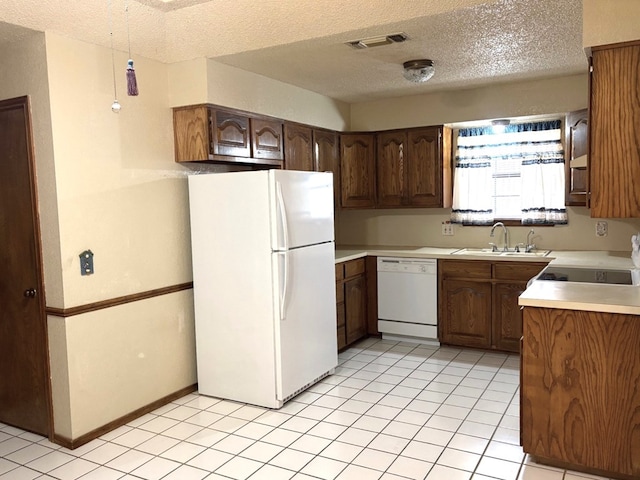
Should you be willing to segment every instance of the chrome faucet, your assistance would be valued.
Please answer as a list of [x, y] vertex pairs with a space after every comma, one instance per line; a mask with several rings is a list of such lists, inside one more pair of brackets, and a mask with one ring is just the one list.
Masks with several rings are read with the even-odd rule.
[[490, 233], [490, 237], [494, 237], [494, 232], [496, 228], [496, 227], [501, 226], [503, 230], [503, 237], [504, 243], [503, 248], [503, 252], [507, 252], [508, 250], [509, 239], [508, 238], [508, 231], [504, 224], [501, 222], [496, 222], [492, 227]]
[[535, 233], [533, 229], [530, 229], [527, 235], [525, 250], [526, 253], [528, 253], [532, 251], [535, 247], [535, 244], [532, 244], [530, 240], [532, 234], [533, 235]]

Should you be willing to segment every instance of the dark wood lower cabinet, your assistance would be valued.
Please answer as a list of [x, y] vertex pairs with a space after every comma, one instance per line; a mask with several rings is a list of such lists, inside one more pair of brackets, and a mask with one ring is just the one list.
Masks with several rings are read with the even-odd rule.
[[638, 480], [640, 473], [640, 316], [634, 315], [528, 307], [524, 307], [521, 377], [521, 440], [524, 451], [536, 457], [539, 461], [609, 477]]
[[336, 286], [338, 349], [341, 349], [367, 336], [367, 286], [365, 258], [362, 258], [336, 264]]
[[519, 343], [522, 332], [522, 315], [518, 303], [518, 297], [526, 288], [527, 281], [541, 271], [546, 264], [533, 262], [490, 261], [473, 260], [442, 260], [438, 262], [439, 282], [439, 338], [441, 343], [462, 346], [493, 349], [517, 353], [520, 347]]
[[443, 343], [484, 348], [490, 348], [491, 344], [491, 282], [453, 279], [446, 279], [442, 282], [443, 288], [440, 315], [439, 321], [442, 325], [440, 340]]

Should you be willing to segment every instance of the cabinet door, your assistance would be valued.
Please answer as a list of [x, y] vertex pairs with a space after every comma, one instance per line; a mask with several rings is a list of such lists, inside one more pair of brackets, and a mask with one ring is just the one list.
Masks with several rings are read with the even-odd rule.
[[290, 170], [314, 171], [314, 167], [312, 151], [312, 128], [303, 126], [285, 123], [284, 128], [285, 143], [284, 145], [285, 151], [284, 150], [285, 169]]
[[377, 206], [384, 207], [397, 207], [402, 206], [408, 203], [408, 196], [406, 191], [407, 179], [407, 160], [406, 162], [407, 135], [406, 131], [391, 131], [377, 134], [376, 168], [377, 172]]
[[219, 110], [212, 110], [212, 127], [213, 151], [214, 155], [226, 156], [247, 157], [251, 157], [251, 150], [249, 130], [249, 117], [238, 114]]
[[337, 132], [313, 129], [313, 150], [314, 170], [321, 172], [327, 172], [329, 171], [333, 173], [334, 191], [334, 207], [339, 209], [341, 200], [341, 180], [339, 154], [339, 144]]
[[173, 112], [175, 161], [179, 162], [208, 160], [211, 153], [210, 137], [209, 132], [209, 109], [205, 106], [193, 106], [195, 107], [176, 108]]
[[346, 208], [366, 208], [375, 206], [375, 146], [373, 134], [342, 134], [340, 138], [341, 150], [340, 162], [341, 174], [341, 207]]
[[589, 177], [591, 216], [599, 218], [619, 218], [640, 217], [640, 132], [638, 128], [640, 121], [640, 42], [635, 42], [630, 44], [613, 48], [593, 49], [592, 55], [591, 94], [589, 128]]
[[273, 160], [283, 160], [283, 125], [280, 121], [257, 118], [251, 119], [252, 143], [252, 148], [253, 158]]
[[346, 328], [346, 339], [347, 345], [367, 335], [366, 301], [366, 279], [364, 275], [360, 275], [345, 282], [345, 302], [346, 316], [345, 320]]
[[579, 206], [586, 206], [587, 186], [587, 181], [588, 177], [587, 168], [588, 126], [588, 113], [587, 108], [579, 111], [569, 113], [566, 118], [565, 124], [566, 136], [565, 189], [565, 201], [566, 205]]
[[518, 304], [518, 298], [522, 292], [526, 289], [526, 282], [499, 282], [494, 284], [493, 289], [493, 347], [499, 350], [518, 353], [522, 334], [522, 312]]
[[443, 190], [443, 166], [440, 141], [441, 131], [439, 127], [432, 127], [422, 129], [410, 130], [408, 134], [408, 154], [407, 177], [408, 181], [407, 190], [408, 201], [412, 206], [429, 207], [439, 207], [443, 206], [442, 194]]
[[487, 348], [491, 347], [491, 315], [492, 287], [490, 282], [480, 282], [458, 279], [445, 279], [441, 281], [442, 288], [440, 295], [440, 316], [439, 320], [441, 336], [440, 341], [444, 343], [465, 346]]

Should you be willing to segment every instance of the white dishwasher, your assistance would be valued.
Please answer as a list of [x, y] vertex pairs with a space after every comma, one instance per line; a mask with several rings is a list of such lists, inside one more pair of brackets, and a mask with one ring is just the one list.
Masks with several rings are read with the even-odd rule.
[[378, 299], [378, 329], [384, 339], [401, 340], [432, 344], [438, 343], [437, 336], [437, 259], [382, 257], [377, 257]]

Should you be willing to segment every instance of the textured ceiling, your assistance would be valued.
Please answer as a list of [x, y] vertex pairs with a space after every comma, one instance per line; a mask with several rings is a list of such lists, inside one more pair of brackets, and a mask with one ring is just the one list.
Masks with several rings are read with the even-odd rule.
[[[330, 0], [132, 0], [1, 0], [0, 5], [0, 44], [17, 40], [29, 30], [48, 31], [105, 46], [109, 45], [109, 11], [112, 19], [114, 44], [120, 50], [127, 50], [125, 5], [129, 7], [131, 49], [134, 54], [169, 62], [205, 57], [348, 102], [358, 102], [372, 99], [483, 85], [488, 83], [531, 79], [585, 72], [588, 64], [582, 48], [582, 0], [353, 0], [346, 2]], [[437, 74], [426, 84], [411, 84], [402, 77], [402, 62], [415, 58], [430, 58], [434, 63]], [[403, 31], [411, 37], [408, 42], [356, 51], [343, 44], [349, 41]]]

